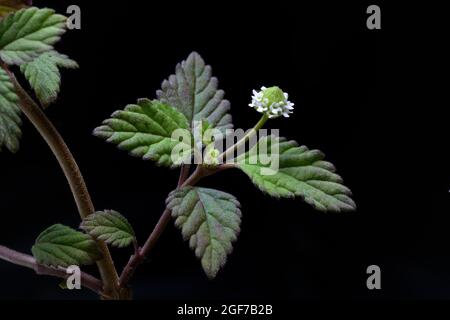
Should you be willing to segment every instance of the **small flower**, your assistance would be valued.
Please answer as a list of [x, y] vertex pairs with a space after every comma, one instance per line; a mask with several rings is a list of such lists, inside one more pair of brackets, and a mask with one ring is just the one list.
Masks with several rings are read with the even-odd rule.
[[211, 146], [209, 146], [205, 149], [205, 153], [204, 160], [203, 162], [206, 167], [214, 167], [218, 165], [219, 165], [219, 163], [218, 158], [220, 154], [219, 150], [218, 150]]
[[276, 118], [280, 116], [289, 117], [289, 114], [293, 113], [293, 109], [294, 104], [288, 101], [288, 94], [283, 92], [279, 87], [274, 86], [269, 88], [261, 87], [261, 91], [257, 92], [256, 90], [253, 90], [252, 102], [249, 105], [250, 107], [255, 108], [258, 112], [267, 114], [268, 118]]

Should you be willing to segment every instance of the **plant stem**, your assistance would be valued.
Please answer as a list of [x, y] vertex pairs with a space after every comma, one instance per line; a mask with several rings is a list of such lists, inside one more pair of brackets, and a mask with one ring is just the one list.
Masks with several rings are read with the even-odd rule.
[[235, 144], [229, 148], [224, 152], [220, 155], [219, 154], [218, 159], [219, 163], [224, 163], [225, 159], [226, 161], [230, 155], [234, 156], [234, 152], [243, 145], [251, 138], [262, 128], [269, 118], [265, 113], [258, 122], [252, 129], [248, 131], [246, 135]]
[[203, 167], [199, 165], [191, 176], [182, 183], [178, 188], [182, 187], [191, 186], [195, 185], [200, 179], [206, 176], [210, 175], [215, 172], [215, 170], [211, 171], [210, 171]]
[[[153, 248], [167, 226], [171, 219], [171, 209], [166, 208], [162, 214], [157, 224], [145, 243], [143, 247], [136, 251], [134, 255], [130, 259], [128, 263], [125, 267], [120, 277], [120, 284], [121, 288], [126, 288], [134, 273], [137, 267], [142, 264], [148, 254]], [[193, 186], [202, 178], [223, 170], [229, 169], [235, 167], [230, 165], [225, 164], [212, 169], [208, 169], [198, 165], [192, 175], [188, 178], [189, 169], [189, 165], [183, 165], [181, 168], [179, 180], [177, 185], [177, 189], [188, 186]]]
[[[3, 246], [0, 246], [0, 259], [4, 260], [11, 263], [31, 269], [35, 271], [39, 275], [47, 275], [61, 278], [66, 280], [69, 275], [64, 268], [59, 268], [57, 269], [38, 264], [34, 257], [12, 250]], [[100, 295], [102, 294], [102, 284], [100, 280], [86, 273], [81, 272], [81, 285], [87, 288]]]
[[[82, 175], [76, 162], [72, 154], [61, 136], [42, 110], [23, 88], [17, 80], [14, 74], [8, 68], [5, 64], [2, 64], [3, 68], [7, 71], [15, 87], [20, 100], [20, 107], [22, 111], [32, 123], [39, 132], [52, 151], [62, 169], [67, 180], [74, 198], [80, 215], [82, 219], [95, 212], [93, 204]], [[107, 246], [103, 241], [97, 241], [98, 246], [103, 256], [103, 260], [97, 262], [102, 280], [104, 289], [106, 295], [114, 297], [118, 295], [118, 275], [111, 256]]]
[[[127, 286], [137, 267], [142, 264], [145, 258], [155, 245], [158, 240], [170, 221], [171, 219], [171, 210], [166, 208], [160, 218], [154, 229], [146, 241], [143, 247], [138, 250], [130, 259], [128, 263], [125, 267], [120, 277], [120, 281], [119, 282], [121, 287], [124, 288]], [[186, 180], [189, 173], [190, 165], [182, 165], [177, 186], [177, 189], [184, 185]]]
[[[126, 288], [136, 269], [145, 259], [148, 254], [153, 248], [170, 221], [171, 219], [171, 209], [166, 208], [162, 214], [157, 224], [145, 243], [143, 247], [136, 251], [134, 255], [132, 256], [122, 272], [119, 283], [120, 283], [121, 288]], [[197, 166], [193, 174], [188, 177], [189, 167], [184, 164], [181, 168], [180, 177], [177, 185], [177, 189], [188, 186], [193, 186], [204, 177], [214, 174], [214, 173], [236, 167], [231, 164], [223, 164], [213, 168], [207, 168], [201, 165]], [[229, 149], [234, 151], [240, 144], [244, 143], [255, 133], [261, 128], [268, 119], [268, 118], [265, 114], [254, 128], [242, 139], [235, 145]]]

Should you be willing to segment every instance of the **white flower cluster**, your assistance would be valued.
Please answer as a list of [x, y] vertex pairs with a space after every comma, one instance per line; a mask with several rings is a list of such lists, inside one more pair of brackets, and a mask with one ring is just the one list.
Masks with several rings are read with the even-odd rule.
[[282, 115], [287, 118], [292, 112], [293, 114], [294, 104], [288, 101], [288, 94], [283, 92], [277, 87], [267, 88], [263, 86], [259, 92], [253, 90], [252, 102], [249, 105], [250, 107], [255, 108], [258, 112], [262, 113], [266, 113], [269, 118], [276, 118]]

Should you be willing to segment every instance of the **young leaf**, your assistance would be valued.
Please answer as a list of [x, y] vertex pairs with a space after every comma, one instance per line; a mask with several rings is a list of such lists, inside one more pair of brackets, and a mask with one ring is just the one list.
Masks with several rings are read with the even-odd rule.
[[[181, 113], [170, 106], [156, 100], [140, 99], [137, 105], [129, 105], [122, 111], [117, 111], [111, 115], [112, 118], [104, 121], [102, 126], [95, 129], [93, 134], [111, 143], [118, 145], [118, 149], [129, 151], [130, 155], [143, 158], [145, 160], [155, 160], [157, 165], [174, 167], [180, 164], [178, 161], [174, 162], [172, 158], [172, 152], [174, 148], [182, 146], [179, 157], [180, 161], [190, 156], [192, 152], [192, 137], [188, 130], [189, 126], [186, 117]], [[174, 130], [183, 129], [187, 137], [181, 141], [172, 137]]]
[[33, 7], [26, 9], [22, 9], [14, 13], [9, 15], [0, 21], [0, 57], [5, 63], [19, 65], [30, 61], [38, 56], [42, 53], [53, 49], [52, 45], [59, 41], [61, 35], [65, 32], [66, 22], [66, 17], [55, 13], [52, 9], [40, 9]]
[[111, 245], [120, 248], [128, 246], [134, 241], [135, 237], [134, 231], [132, 227], [124, 216], [117, 212], [112, 210], [105, 210], [90, 215], [84, 219], [80, 227], [83, 230], [98, 240], [102, 240]]
[[157, 95], [160, 100], [172, 106], [184, 114], [189, 122], [191, 130], [194, 128], [194, 122], [206, 119], [210, 125], [222, 131], [233, 127], [231, 115], [227, 112], [231, 109], [229, 101], [223, 99], [225, 92], [222, 90], [218, 90], [218, 79], [212, 76], [212, 70], [210, 66], [207, 66], [201, 56], [197, 52], [192, 52], [186, 60], [176, 66], [175, 74], [170, 77], [162, 83], [162, 89], [157, 91]]
[[3, 0], [1, 1], [0, 2], [0, 20], [5, 16], [13, 12], [23, 8], [31, 6], [32, 1], [30, 0]]
[[241, 216], [240, 205], [236, 198], [229, 194], [217, 190], [204, 188], [192, 187], [186, 187], [181, 189], [173, 191], [169, 196], [167, 200], [168, 208], [172, 210], [172, 216], [175, 220], [175, 224], [182, 232], [183, 238], [189, 241], [191, 249], [195, 250], [195, 254], [201, 261], [202, 266], [207, 276], [211, 279], [215, 278], [218, 272], [225, 264], [227, 259], [227, 255], [232, 252], [232, 243], [236, 240], [240, 230]]
[[[324, 161], [324, 154], [318, 150], [309, 150], [304, 146], [299, 147], [295, 141], [287, 141], [283, 138], [277, 138], [270, 136], [263, 138], [245, 154], [238, 157], [236, 166], [246, 173], [258, 188], [274, 197], [282, 197], [291, 198], [300, 196], [309, 204], [318, 210], [337, 212], [352, 211], [357, 208], [351, 197], [351, 190], [344, 186], [342, 178], [335, 173], [335, 168], [331, 163]], [[265, 152], [264, 150], [271, 151], [272, 144], [278, 144], [278, 152]], [[278, 168], [269, 169], [271, 165], [276, 164], [275, 157], [279, 160]], [[260, 170], [267, 170], [266, 173]], [[266, 160], [271, 158], [271, 162]], [[263, 157], [267, 158], [262, 161]]]
[[18, 106], [19, 98], [15, 92], [14, 85], [6, 71], [2, 68], [0, 68], [0, 152], [4, 146], [13, 153], [17, 152], [19, 148], [19, 141], [22, 134], [20, 126], [21, 126], [20, 110]]
[[91, 264], [100, 259], [101, 259], [101, 255], [94, 240], [90, 236], [63, 225], [59, 224], [56, 224], [43, 231], [36, 240], [35, 244], [32, 248], [33, 255], [40, 264], [57, 267], [58, 266], [67, 267], [71, 265], [86, 265]]
[[54, 51], [44, 53], [31, 62], [27, 63], [21, 65], [21, 70], [35, 92], [43, 107], [46, 107], [57, 99], [60, 90], [61, 78], [59, 67], [68, 68], [77, 68], [78, 64], [66, 56]]

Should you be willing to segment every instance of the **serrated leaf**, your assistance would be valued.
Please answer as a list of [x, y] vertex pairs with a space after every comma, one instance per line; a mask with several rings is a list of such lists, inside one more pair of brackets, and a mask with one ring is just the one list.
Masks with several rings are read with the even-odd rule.
[[[130, 155], [140, 157], [145, 160], [151, 160], [155, 161], [157, 165], [174, 167], [180, 164], [182, 160], [189, 158], [192, 153], [192, 138], [188, 129], [189, 127], [186, 117], [180, 112], [168, 105], [160, 102], [156, 100], [140, 99], [136, 105], [129, 105], [122, 111], [117, 111], [112, 114], [111, 118], [104, 121], [102, 126], [95, 129], [93, 134], [109, 142], [117, 145], [119, 149], [128, 151]], [[181, 143], [183, 147], [178, 159], [174, 162], [172, 158], [172, 152], [174, 148], [180, 146], [180, 140], [173, 138], [172, 135], [178, 129], [184, 130], [186, 137]]]
[[79, 67], [78, 63], [74, 60], [70, 58], [66, 55], [60, 53], [56, 51], [52, 51], [43, 54], [48, 54], [51, 58], [51, 59], [57, 66], [61, 68], [72, 69], [78, 69]]
[[5, 16], [17, 10], [31, 6], [32, 2], [31, 0], [4, 0], [0, 1], [0, 20]]
[[100, 259], [101, 259], [101, 255], [94, 240], [88, 235], [75, 230], [69, 227], [60, 224], [56, 224], [43, 231], [36, 240], [35, 244], [32, 248], [33, 255], [40, 264], [56, 267], [58, 266], [67, 267], [71, 265], [86, 265], [91, 264]]
[[86, 217], [81, 224], [80, 228], [96, 239], [104, 241], [113, 246], [121, 248], [129, 245], [134, 241], [135, 237], [134, 230], [125, 217], [118, 212], [113, 210], [107, 210], [103, 211], [100, 211]]
[[215, 277], [220, 269], [225, 265], [227, 259], [227, 255], [232, 252], [232, 243], [236, 241], [240, 230], [241, 216], [240, 205], [234, 196], [227, 193], [212, 189], [193, 187], [187, 187], [173, 191], [169, 196], [167, 200], [168, 208], [172, 210], [172, 216], [175, 220], [175, 224], [182, 232], [183, 238], [189, 241], [191, 249], [195, 250], [195, 254], [201, 261], [202, 266], [207, 276], [211, 279]]
[[55, 11], [51, 9], [40, 9], [33, 7], [26, 9], [22, 9], [14, 13], [9, 15], [0, 21], [0, 57], [5, 63], [19, 65], [28, 62], [38, 57], [41, 53], [52, 50], [54, 45], [65, 31], [66, 25], [66, 19], [63, 15], [55, 14]]
[[158, 99], [174, 107], [184, 114], [189, 122], [191, 130], [195, 128], [195, 122], [206, 119], [210, 125], [223, 132], [228, 128], [233, 128], [232, 119], [231, 115], [228, 113], [230, 109], [230, 102], [224, 99], [225, 94], [223, 90], [218, 90], [218, 79], [212, 76], [212, 70], [210, 66], [206, 65], [201, 56], [197, 52], [192, 52], [187, 59], [176, 66], [175, 74], [171, 76], [162, 83], [162, 89], [157, 91]]
[[59, 67], [66, 68], [77, 68], [78, 64], [73, 60], [64, 55], [60, 54], [57, 52], [45, 52], [33, 61], [21, 65], [21, 70], [35, 92], [43, 107], [46, 107], [57, 99], [59, 92], [60, 92], [61, 78]]
[[19, 98], [16, 93], [14, 86], [7, 72], [2, 68], [0, 68], [0, 152], [4, 146], [13, 153], [17, 152], [19, 148], [20, 140], [22, 134], [21, 127], [22, 122], [20, 116], [20, 110], [18, 106], [19, 102]]
[[[270, 136], [263, 138], [245, 154], [238, 157], [236, 166], [246, 173], [258, 188], [274, 197], [284, 197], [288, 198], [301, 197], [316, 210], [338, 212], [356, 210], [356, 205], [352, 199], [350, 189], [343, 185], [343, 179], [335, 173], [335, 168], [331, 163], [324, 161], [324, 154], [318, 150], [310, 150], [304, 146], [299, 147], [295, 141], [287, 141], [287, 139]], [[275, 157], [279, 158], [278, 169], [276, 163]]]

